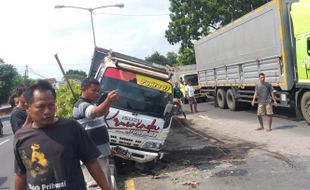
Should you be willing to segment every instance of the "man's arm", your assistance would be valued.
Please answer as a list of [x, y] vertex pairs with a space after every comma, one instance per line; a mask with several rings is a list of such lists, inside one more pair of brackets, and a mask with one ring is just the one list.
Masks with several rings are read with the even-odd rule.
[[14, 189], [17, 190], [26, 190], [26, 175], [20, 175], [16, 174], [15, 176], [14, 185]]
[[257, 97], [257, 89], [255, 87], [255, 91], [251, 105], [254, 106], [256, 97]]
[[275, 106], [276, 104], [277, 106], [277, 103], [275, 93], [277, 91], [273, 90], [272, 89], [271, 95]]
[[189, 88], [188, 90], [187, 86], [185, 86], [185, 97], [188, 98], [188, 92]]
[[100, 187], [103, 190], [109, 190], [109, 186], [104, 173], [99, 164], [97, 159], [93, 159], [95, 160], [90, 161], [86, 164], [85, 164], [89, 172], [94, 179]]
[[93, 118], [106, 115], [108, 112], [111, 104], [117, 100], [118, 98], [117, 90], [112, 90], [114, 91], [109, 92], [106, 99], [100, 104], [99, 105], [94, 107], [91, 111], [90, 116]]

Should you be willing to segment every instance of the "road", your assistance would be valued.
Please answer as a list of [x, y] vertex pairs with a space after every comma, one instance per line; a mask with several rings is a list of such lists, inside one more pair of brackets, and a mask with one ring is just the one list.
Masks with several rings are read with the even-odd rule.
[[198, 104], [199, 113], [193, 114], [189, 114], [187, 120], [181, 119], [175, 120], [171, 129], [165, 148], [166, 154], [162, 161], [158, 162], [153, 171], [149, 172], [138, 170], [131, 165], [123, 166], [120, 170], [120, 181], [125, 181], [125, 184], [119, 183], [121, 188], [129, 190], [157, 189], [166, 190], [174, 189], [183, 190], [187, 189], [216, 190], [232, 190], [236, 189], [240, 190], [257, 189], [272, 190], [277, 189], [286, 190], [297, 189], [304, 190], [309, 189], [310, 183], [310, 151], [309, 153], [310, 141], [308, 138], [310, 134], [310, 128], [305, 121], [295, 121], [293, 115], [289, 110], [275, 109], [275, 115], [273, 128], [273, 132], [259, 131], [255, 131], [257, 124], [256, 112], [254, 108], [246, 111], [239, 111], [235, 112], [215, 108], [211, 102]]
[[[233, 112], [216, 108], [210, 102], [198, 104], [199, 113], [187, 115], [187, 121], [181, 118], [174, 120], [165, 148], [165, 157], [157, 163], [153, 171], [142, 171], [133, 167], [133, 163], [122, 163], [118, 169], [119, 175], [119, 189], [135, 190], [156, 189], [166, 190], [175, 189], [181, 190], [190, 189], [214, 190], [237, 189], [243, 190], [254, 189], [279, 189], [283, 190], [298, 189], [309, 189], [310, 183], [310, 139], [310, 127], [303, 121], [295, 121], [292, 112], [276, 109], [273, 128], [273, 132], [257, 131], [253, 130], [257, 127], [257, 120], [255, 114], [255, 109], [244, 111]], [[4, 122], [4, 137], [0, 138], [0, 154], [1, 158], [0, 181], [0, 189], [13, 189], [13, 136], [8, 122]]]
[[4, 136], [0, 138], [0, 188], [2, 190], [6, 190], [13, 189], [14, 177], [14, 166], [13, 145], [13, 134], [8, 121], [4, 121], [3, 123], [4, 127]]

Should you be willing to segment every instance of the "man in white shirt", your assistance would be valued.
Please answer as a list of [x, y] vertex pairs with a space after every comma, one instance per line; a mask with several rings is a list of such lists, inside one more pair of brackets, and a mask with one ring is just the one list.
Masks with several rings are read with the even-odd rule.
[[190, 106], [191, 111], [193, 114], [193, 103], [194, 105], [194, 112], [198, 112], [197, 109], [197, 102], [194, 96], [195, 96], [194, 91], [195, 93], [195, 90], [192, 85], [191, 81], [188, 81], [186, 87], [185, 86], [185, 91], [186, 97]]

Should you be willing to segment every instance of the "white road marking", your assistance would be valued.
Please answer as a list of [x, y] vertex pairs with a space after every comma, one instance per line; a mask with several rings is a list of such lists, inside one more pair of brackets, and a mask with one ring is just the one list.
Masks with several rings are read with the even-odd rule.
[[2, 142], [0, 142], [0, 146], [1, 145], [9, 141], [11, 139], [7, 139]]

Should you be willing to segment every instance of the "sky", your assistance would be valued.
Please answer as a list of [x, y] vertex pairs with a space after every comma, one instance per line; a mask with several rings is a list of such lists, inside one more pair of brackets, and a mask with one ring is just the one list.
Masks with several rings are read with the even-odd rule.
[[100, 0], [9, 0], [11, 1], [4, 0], [0, 2], [0, 57], [8, 64], [12, 64], [20, 74], [24, 75], [27, 64], [28, 68], [29, 77], [34, 79], [55, 78], [58, 80], [62, 80], [62, 74], [54, 56], [57, 53], [65, 71], [71, 69], [84, 71], [88, 73], [94, 48], [93, 36], [91, 26], [90, 15], [87, 10], [65, 8], [59, 9], [54, 8], [55, 5], [60, 5], [75, 6], [89, 8], [120, 3], [125, 4], [124, 8], [111, 7], [100, 9], [94, 11], [94, 20], [95, 34], [97, 46], [125, 54], [143, 59], [156, 51], [163, 55], [169, 51], [178, 52], [179, 45], [170, 45], [165, 37], [165, 31], [168, 27], [169, 21], [169, 0]]

